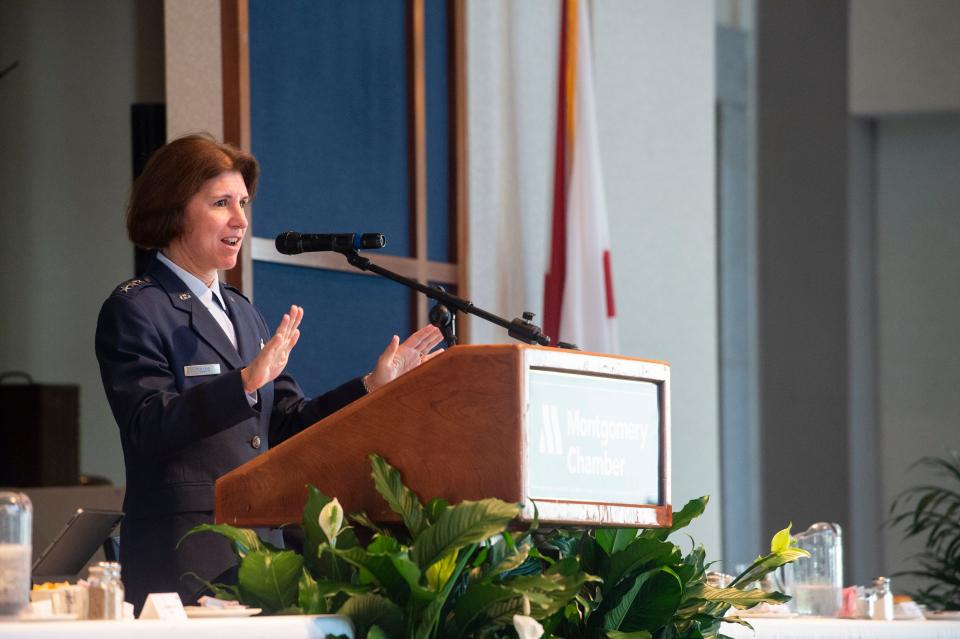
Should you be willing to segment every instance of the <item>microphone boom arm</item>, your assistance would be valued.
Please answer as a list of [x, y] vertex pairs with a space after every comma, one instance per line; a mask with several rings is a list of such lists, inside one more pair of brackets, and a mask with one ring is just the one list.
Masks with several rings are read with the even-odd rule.
[[368, 258], [360, 255], [355, 249], [335, 251], [343, 254], [350, 264], [360, 270], [372, 272], [417, 291], [453, 309], [479, 317], [489, 322], [507, 329], [510, 337], [529, 344], [537, 344], [548, 347], [551, 341], [549, 337], [544, 335], [541, 328], [531, 322], [533, 315], [525, 312], [522, 318], [516, 318], [510, 321], [477, 307], [471, 302], [439, 289], [433, 288], [377, 265]]

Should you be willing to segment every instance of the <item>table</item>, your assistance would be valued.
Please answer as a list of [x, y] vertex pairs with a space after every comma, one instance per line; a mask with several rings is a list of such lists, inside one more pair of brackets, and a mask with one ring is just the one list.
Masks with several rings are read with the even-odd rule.
[[[117, 639], [131, 637], [139, 639], [211, 639], [259, 639], [263, 637], [282, 639], [324, 639], [328, 634], [353, 636], [352, 627], [345, 617], [329, 615], [317, 616], [287, 616], [219, 619], [195, 619], [176, 621], [142, 620], [132, 621], [22, 622], [0, 622], [0, 636], [4, 639]], [[749, 621], [756, 631], [734, 624], [724, 624], [721, 632], [736, 639], [960, 639], [960, 621], [879, 621], [812, 618], [772, 619], [755, 618]]]
[[322, 615], [316, 616], [295, 615], [266, 617], [205, 619], [192, 619], [171, 621], [151, 620], [120, 621], [0, 622], [0, 638], [5, 639], [126, 639], [132, 637], [139, 639], [212, 639], [261, 639], [265, 637], [280, 639], [324, 639], [329, 634], [353, 637], [353, 628], [348, 618], [335, 615]]
[[951, 639], [960, 639], [960, 621], [934, 620], [908, 620], [896, 621], [856, 620], [829, 618], [798, 618], [780, 619], [757, 618], [748, 620], [755, 629], [755, 633], [748, 628], [734, 624], [723, 624], [721, 632], [735, 639]]

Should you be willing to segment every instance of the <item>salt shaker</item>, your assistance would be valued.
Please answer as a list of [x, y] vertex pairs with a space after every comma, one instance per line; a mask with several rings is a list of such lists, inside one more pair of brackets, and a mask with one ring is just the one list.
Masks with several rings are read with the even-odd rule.
[[0, 491], [0, 618], [17, 616], [28, 606], [31, 586], [32, 520], [32, 505], [30, 500], [24, 493]]
[[873, 619], [875, 616], [877, 596], [872, 587], [857, 586], [857, 598], [854, 618]]
[[882, 576], [874, 578], [873, 585], [874, 591], [876, 594], [876, 603], [874, 611], [873, 618], [891, 621], [895, 619], [894, 612], [894, 605], [890, 579]]
[[115, 562], [100, 562], [95, 566], [91, 566], [89, 570], [89, 619], [123, 619], [123, 605], [125, 597], [124, 587], [120, 579], [121, 565]]

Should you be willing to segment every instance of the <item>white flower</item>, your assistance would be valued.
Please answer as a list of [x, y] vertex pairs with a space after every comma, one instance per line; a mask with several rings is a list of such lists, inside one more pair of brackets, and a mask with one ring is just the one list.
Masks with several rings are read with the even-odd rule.
[[319, 525], [329, 541], [332, 547], [336, 547], [336, 539], [343, 522], [343, 510], [341, 505], [335, 497], [323, 507], [318, 518]]
[[513, 624], [517, 632], [520, 639], [539, 639], [544, 633], [544, 629], [542, 625], [532, 617], [525, 615], [513, 615]]

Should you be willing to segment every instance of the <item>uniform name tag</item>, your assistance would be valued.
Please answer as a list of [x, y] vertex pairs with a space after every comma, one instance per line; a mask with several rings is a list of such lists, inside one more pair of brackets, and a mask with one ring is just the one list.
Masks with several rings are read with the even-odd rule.
[[190, 365], [184, 366], [184, 373], [186, 377], [195, 376], [215, 375], [220, 374], [220, 364], [207, 364], [205, 365]]

